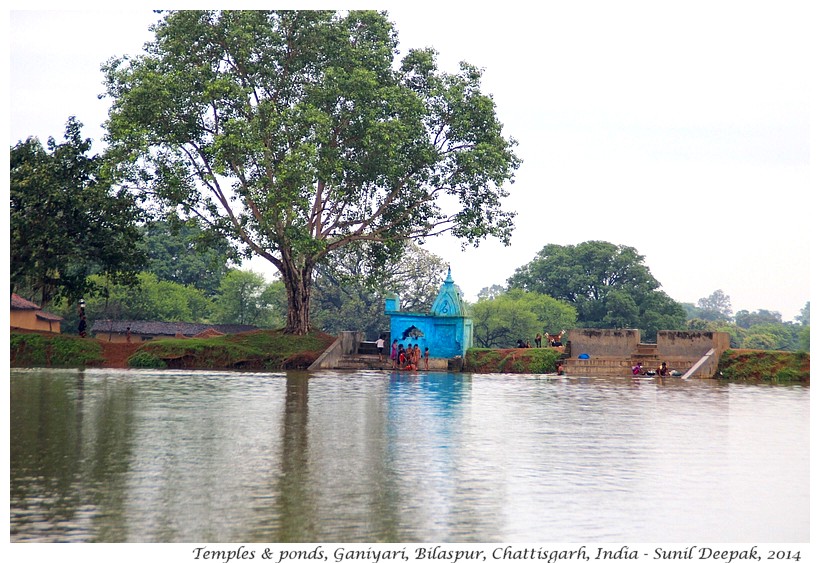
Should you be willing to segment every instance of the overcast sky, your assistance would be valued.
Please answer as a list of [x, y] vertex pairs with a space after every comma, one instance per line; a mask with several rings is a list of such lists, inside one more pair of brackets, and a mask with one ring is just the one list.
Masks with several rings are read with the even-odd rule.
[[[401, 49], [431, 46], [439, 52], [440, 67], [453, 71], [461, 59], [484, 69], [484, 90], [493, 95], [506, 134], [518, 140], [517, 154], [524, 160], [505, 206], [517, 212], [516, 231], [508, 249], [491, 240], [463, 253], [457, 240], [435, 240], [426, 246], [451, 264], [454, 279], [471, 301], [482, 287], [506, 283], [507, 278], [548, 243], [568, 245], [595, 239], [635, 247], [665, 292], [677, 301], [693, 303], [719, 289], [731, 298], [733, 310], [773, 309], [790, 321], [810, 299], [809, 239], [817, 206], [810, 207], [810, 81], [816, 62], [808, 2], [747, 3], [735, 2], [543, 2], [539, 5], [515, 1], [484, 8], [442, 2], [368, 3], [366, 7], [384, 7], [397, 26]], [[9, 145], [31, 136], [61, 139], [68, 116], [75, 115], [85, 126], [83, 134], [100, 143], [108, 102], [96, 98], [103, 91], [100, 64], [110, 57], [138, 53], [151, 35], [146, 28], [157, 17], [149, 11], [100, 10], [60, 11], [27, 2], [27, 11], [9, 11]]]

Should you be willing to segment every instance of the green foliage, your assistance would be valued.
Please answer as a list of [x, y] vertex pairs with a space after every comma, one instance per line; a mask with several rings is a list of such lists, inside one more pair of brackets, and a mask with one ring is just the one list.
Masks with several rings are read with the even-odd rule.
[[467, 350], [465, 357], [465, 371], [477, 373], [531, 373], [535, 374], [554, 373], [561, 353], [551, 348], [507, 349], [492, 349], [472, 348]]
[[181, 222], [172, 217], [167, 221], [154, 221], [143, 226], [145, 253], [148, 259], [146, 271], [154, 274], [159, 281], [173, 282], [183, 286], [190, 286], [200, 290], [207, 296], [214, 296], [222, 279], [229, 271], [229, 262], [237, 259], [227, 241], [223, 238], [214, 236], [212, 232], [203, 230], [194, 222]]
[[646, 339], [652, 341], [659, 329], [673, 330], [683, 328], [686, 317], [685, 309], [658, 289], [660, 285], [643, 263], [643, 257], [633, 248], [600, 241], [588, 241], [577, 245], [562, 246], [551, 244], [544, 247], [531, 262], [519, 268], [508, 281], [510, 287], [548, 295], [573, 305], [578, 313], [577, 325], [593, 328], [639, 328]]
[[803, 352], [791, 352], [748, 350], [727, 350], [721, 357], [716, 378], [734, 381], [755, 381], [777, 383], [790, 383], [794, 382], [809, 383], [810, 377], [810, 359], [808, 354]]
[[333, 342], [333, 338], [323, 333], [313, 332], [306, 335], [298, 335], [286, 334], [281, 331], [261, 330], [246, 333], [210, 338], [176, 339], [159, 339], [144, 343], [139, 353], [132, 357], [129, 364], [136, 368], [133, 362], [139, 362], [142, 367], [159, 367], [201, 369], [305, 369]]
[[725, 320], [729, 320], [732, 315], [732, 309], [730, 297], [723, 292], [722, 290], [718, 289], [709, 296], [698, 300], [698, 307], [697, 316], [703, 319], [712, 321]]
[[799, 315], [795, 319], [803, 326], [810, 326], [810, 302], [807, 302]]
[[448, 232], [474, 245], [489, 235], [509, 242], [514, 214], [502, 210], [501, 202], [520, 162], [513, 150], [516, 141], [503, 137], [492, 97], [481, 92], [481, 71], [465, 63], [453, 74], [438, 71], [433, 49], [410, 50], [402, 61], [395, 61], [399, 38], [385, 14], [373, 11], [252, 11], [167, 11], [143, 57], [112, 59], [105, 67], [107, 94], [114, 100], [107, 124], [112, 158], [116, 158], [123, 178], [142, 186], [186, 218], [195, 217], [239, 244], [244, 255], [259, 254], [277, 267], [288, 292], [287, 331], [305, 333], [310, 327], [309, 306], [314, 267], [347, 245], [368, 241], [381, 243], [381, 252], [373, 255], [377, 267], [401, 251], [398, 242]]
[[58, 144], [50, 137], [47, 151], [35, 137], [13, 146], [10, 152], [10, 188], [11, 204], [10, 221], [11, 277], [12, 291], [36, 299], [43, 307], [60, 296], [72, 302], [100, 290], [89, 275], [99, 273], [122, 282], [130, 282], [144, 263], [144, 257], [139, 248], [140, 233], [136, 225], [142, 214], [137, 199], [124, 189], [114, 189], [100, 157], [87, 155], [91, 148], [90, 140], [81, 138], [81, 124], [71, 117], [67, 123], [64, 143]]
[[760, 324], [778, 324], [782, 323], [781, 314], [778, 312], [761, 309], [756, 312], [750, 312], [746, 310], [739, 311], [735, 316], [735, 321], [738, 326], [745, 329], [749, 329]]
[[497, 350], [477, 348], [471, 348], [466, 351], [465, 358], [465, 367], [467, 371], [478, 372], [480, 373], [498, 371], [492, 368], [497, 367], [500, 363], [503, 355]]
[[138, 351], [128, 358], [128, 366], [134, 368], [159, 369], [168, 367], [165, 361], [151, 353], [144, 351]]
[[808, 352], [810, 349], [810, 326], [804, 326], [798, 334], [798, 351]]
[[[275, 308], [275, 302], [278, 296], [274, 288], [266, 292], [267, 285], [263, 276], [254, 272], [238, 270], [232, 270], [221, 280], [213, 308], [213, 321], [220, 323], [227, 323], [248, 324], [263, 327], [282, 326], [282, 317]], [[267, 298], [275, 301], [266, 303]]]
[[103, 360], [101, 345], [93, 339], [83, 339], [71, 336], [53, 335], [46, 335], [30, 333], [18, 333], [12, 332], [10, 336], [11, 366], [42, 367], [82, 367], [101, 364]]
[[443, 259], [412, 242], [407, 241], [401, 245], [403, 250], [398, 259], [388, 261], [374, 271], [371, 255], [380, 251], [381, 244], [350, 245], [338, 251], [334, 258], [319, 265], [315, 282], [312, 317], [316, 326], [327, 333], [336, 334], [344, 330], [360, 330], [372, 339], [389, 330], [389, 321], [384, 314], [384, 300], [387, 293], [399, 294], [402, 311], [428, 312], [438, 294], [447, 266]]
[[502, 348], [509, 348], [515, 346], [516, 341], [531, 339], [541, 330], [536, 313], [529, 309], [525, 303], [499, 297], [495, 299], [480, 301], [472, 305], [471, 310], [474, 327], [474, 337], [476, 342], [480, 347], [487, 348], [497, 347]]
[[[171, 282], [158, 280], [155, 274], [144, 272], [139, 274], [135, 285], [107, 285], [104, 280], [92, 277], [93, 281], [101, 287], [102, 296], [86, 298], [86, 311], [89, 319], [144, 320], [175, 322], [203, 322], [207, 320], [210, 312], [211, 302], [200, 289]], [[70, 302], [62, 301], [57, 312], [66, 319], [65, 325], [69, 331], [76, 330], [77, 312]]]

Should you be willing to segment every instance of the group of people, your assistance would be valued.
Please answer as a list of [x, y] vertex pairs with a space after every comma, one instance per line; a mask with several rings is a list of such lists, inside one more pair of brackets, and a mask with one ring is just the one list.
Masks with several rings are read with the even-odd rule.
[[645, 370], [643, 367], [641, 362], [637, 362], [632, 368], [632, 375], [655, 375], [663, 377], [670, 375], [670, 371], [666, 363], [667, 362], [662, 362], [660, 366], [655, 370]]
[[[425, 347], [423, 354], [418, 344], [409, 345], [405, 348], [403, 344], [398, 343], [397, 339], [393, 339], [390, 355], [392, 369], [398, 369], [414, 371], [420, 368], [423, 361], [424, 370], [429, 370], [429, 361], [430, 355], [429, 348]], [[382, 352], [383, 346], [380, 350], [380, 358]]]

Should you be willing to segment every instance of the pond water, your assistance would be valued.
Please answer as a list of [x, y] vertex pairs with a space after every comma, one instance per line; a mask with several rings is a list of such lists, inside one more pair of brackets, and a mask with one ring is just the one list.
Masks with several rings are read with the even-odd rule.
[[688, 542], [809, 542], [809, 388], [694, 381], [432, 373], [227, 373], [92, 369], [82, 370], [11, 369], [10, 380], [10, 539], [14, 542]]

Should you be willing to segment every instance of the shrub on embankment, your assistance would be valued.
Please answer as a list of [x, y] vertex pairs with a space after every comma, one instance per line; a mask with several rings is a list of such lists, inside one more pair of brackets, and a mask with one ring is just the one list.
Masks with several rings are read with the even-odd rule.
[[330, 335], [317, 331], [301, 336], [286, 334], [280, 330], [259, 330], [243, 333], [206, 338], [167, 338], [146, 342], [128, 361], [130, 367], [190, 369], [244, 369], [259, 370], [304, 369], [308, 368], [335, 339]]
[[104, 362], [102, 345], [94, 339], [86, 339], [68, 335], [45, 333], [11, 332], [10, 337], [10, 361], [11, 367], [84, 367], [100, 365]]
[[552, 348], [530, 348], [496, 349], [472, 348], [466, 351], [463, 371], [477, 373], [552, 373], [556, 371], [556, 364], [560, 356], [560, 352]]
[[801, 383], [808, 384], [810, 380], [810, 355], [806, 352], [797, 352], [730, 349], [723, 353], [720, 359], [716, 379], [735, 381], [751, 381], [781, 383]]

